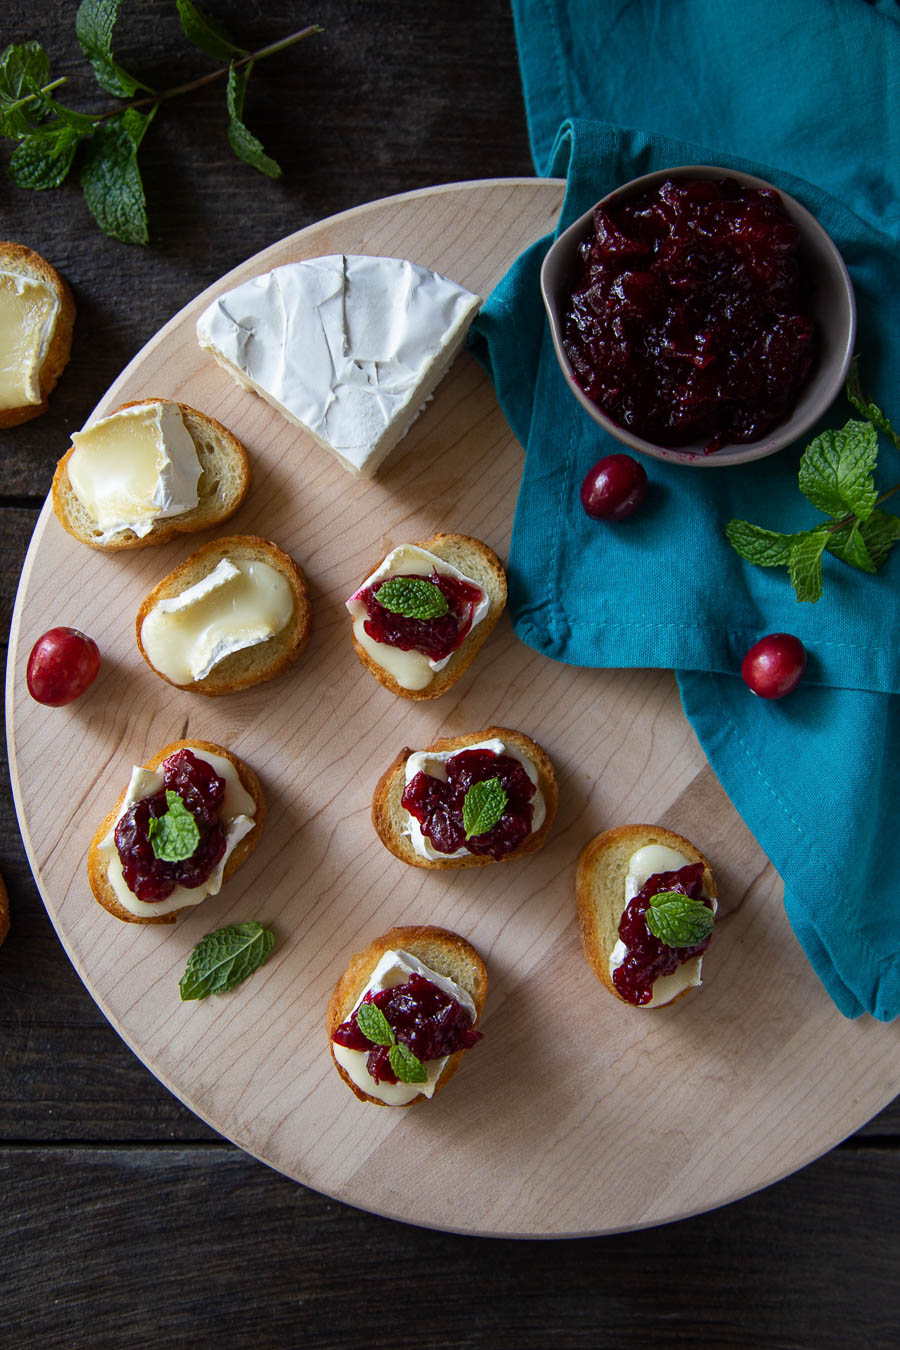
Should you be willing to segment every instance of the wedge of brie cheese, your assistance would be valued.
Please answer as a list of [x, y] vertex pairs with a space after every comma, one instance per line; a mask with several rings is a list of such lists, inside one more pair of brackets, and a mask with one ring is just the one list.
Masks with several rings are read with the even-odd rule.
[[12, 272], [0, 271], [0, 410], [41, 404], [40, 372], [53, 337], [60, 308], [59, 297], [53, 289], [41, 280]]
[[481, 302], [479, 297], [430, 269], [402, 259], [353, 255], [331, 255], [282, 266], [248, 281], [218, 297], [197, 320], [197, 339], [238, 381], [255, 391], [337, 457], [350, 472], [371, 477], [394, 445], [403, 437], [458, 353]]
[[149, 533], [157, 519], [178, 515], [197, 506], [201, 467], [194, 442], [185, 426], [178, 403], [154, 400], [123, 408], [72, 436], [74, 449], [67, 466], [69, 481], [78, 499], [99, 527], [98, 542], [103, 543], [124, 530], [131, 530], [140, 538]]
[[141, 626], [141, 641], [149, 661], [157, 671], [178, 686], [202, 680], [228, 655], [268, 641], [287, 626], [293, 614], [294, 601], [291, 587], [283, 575], [267, 563], [257, 560], [222, 558], [212, 572], [174, 597], [159, 601], [145, 617]]

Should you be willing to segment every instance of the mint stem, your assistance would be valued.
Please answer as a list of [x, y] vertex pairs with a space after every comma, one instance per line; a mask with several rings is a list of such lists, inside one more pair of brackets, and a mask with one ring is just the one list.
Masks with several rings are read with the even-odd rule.
[[206, 75], [171, 89], [123, 104], [105, 113], [91, 114], [100, 123], [117, 116], [129, 109], [135, 109], [157, 104], [180, 95], [188, 93], [205, 86], [227, 75], [232, 65], [237, 68], [274, 54], [291, 46], [308, 37], [323, 31], [322, 27], [314, 24], [309, 26], [243, 57]]
[[40, 91], [31, 93], [13, 102], [6, 107], [4, 111], [7, 113], [14, 111], [39, 97], [53, 92], [53, 91], [66, 83], [68, 77], [62, 76], [40, 89]]
[[[843, 518], [832, 523], [829, 527], [829, 533], [834, 532], [859, 520], [858, 516], [854, 514], [849, 514]], [[900, 481], [891, 488], [880, 494], [876, 499], [874, 506], [878, 506], [885, 500], [891, 496], [900, 489]]]

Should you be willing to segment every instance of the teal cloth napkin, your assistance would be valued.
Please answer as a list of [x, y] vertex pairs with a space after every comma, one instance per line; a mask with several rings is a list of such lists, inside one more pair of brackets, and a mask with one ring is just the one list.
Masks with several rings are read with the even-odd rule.
[[[652, 489], [639, 515], [617, 527], [589, 521], [577, 495], [585, 472], [602, 455], [621, 448], [591, 421], [571, 396], [556, 363], [540, 299], [538, 275], [549, 237], [522, 255], [489, 298], [476, 324], [471, 346], [494, 380], [502, 407], [526, 454], [510, 557], [510, 610], [521, 640], [554, 659], [585, 667], [676, 667], [685, 710], [724, 789], [785, 880], [786, 911], [809, 959], [841, 1012], [889, 1020], [900, 1014], [900, 870], [884, 861], [900, 820], [900, 602], [900, 545], [877, 577], [865, 576], [826, 556], [825, 596], [815, 605], [798, 605], [784, 572], [744, 564], [724, 541], [723, 526], [734, 515], [782, 530], [804, 529], [820, 518], [796, 487], [801, 444], [751, 465], [715, 470], [645, 461]], [[589, 0], [513, 0], [532, 144], [540, 173], [568, 178], [560, 231], [617, 183], [671, 164], [716, 163], [757, 173], [802, 200], [835, 239], [853, 276], [859, 309], [858, 345], [865, 391], [900, 423], [895, 374], [900, 368], [898, 201], [900, 182], [900, 24], [896, 7], [845, 0], [746, 1], [739, 7], [703, 0], [621, 6]], [[773, 630], [796, 633], [811, 654], [805, 683], [784, 702], [768, 703], [751, 696], [738, 675], [742, 655], [757, 638]], [[900, 479], [900, 456], [883, 440], [878, 481], [881, 490]], [[821, 424], [839, 426], [854, 412], [842, 397]], [[635, 131], [578, 115], [625, 118], [653, 130]], [[828, 122], [819, 132], [824, 83], [840, 69], [843, 78], [828, 86]], [[703, 132], [716, 148], [690, 142]]]

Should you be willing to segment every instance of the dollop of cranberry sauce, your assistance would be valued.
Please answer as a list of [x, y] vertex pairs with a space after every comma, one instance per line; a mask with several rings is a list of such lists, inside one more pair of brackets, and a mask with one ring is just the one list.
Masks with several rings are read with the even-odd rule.
[[[457, 1000], [423, 976], [413, 973], [407, 983], [367, 994], [362, 1001], [374, 1003], [384, 1015], [399, 1041], [405, 1045], [422, 1061], [437, 1059], [473, 1046], [484, 1035], [473, 1028], [471, 1015]], [[355, 1013], [336, 1029], [332, 1038], [336, 1043], [351, 1049], [368, 1052], [367, 1069], [376, 1082], [394, 1083], [398, 1081], [389, 1061], [389, 1047], [374, 1044], [359, 1029]]]
[[[223, 856], [226, 846], [225, 832], [217, 814], [225, 795], [225, 780], [216, 773], [210, 764], [187, 749], [181, 749], [165, 760], [161, 767], [163, 786], [160, 791], [133, 804], [117, 823], [114, 836], [126, 886], [141, 900], [150, 902], [165, 900], [177, 886], [196, 888], [207, 880]], [[175, 862], [166, 862], [156, 857], [149, 838], [149, 822], [167, 812], [166, 788], [176, 792], [197, 823], [200, 835], [198, 846], [189, 858]]]
[[702, 893], [703, 863], [694, 863], [677, 870], [652, 875], [626, 907], [619, 924], [618, 933], [627, 950], [624, 961], [613, 973], [613, 982], [617, 991], [626, 1001], [639, 1006], [649, 1003], [653, 996], [653, 985], [658, 977], [672, 974], [681, 963], [704, 954], [712, 937], [692, 947], [670, 947], [654, 936], [647, 926], [644, 916], [654, 896], [662, 892], [673, 891], [704, 902], [711, 909], [713, 903]]
[[816, 344], [813, 320], [804, 313], [805, 287], [798, 258], [799, 234], [776, 192], [724, 180], [672, 179], [631, 199], [594, 209], [594, 234], [580, 245], [577, 282], [566, 317], [564, 346], [580, 386], [617, 424], [652, 443], [675, 447], [708, 437], [707, 453], [729, 442], [755, 442], [790, 413], [814, 363]]
[[405, 617], [386, 608], [376, 599], [376, 591], [390, 578], [384, 577], [359, 592], [354, 598], [363, 602], [368, 616], [364, 622], [364, 630], [374, 640], [406, 651], [415, 650], [432, 660], [439, 661], [451, 655], [461, 645], [471, 628], [475, 608], [484, 595], [479, 587], [451, 576], [441, 574], [434, 570], [431, 575], [411, 574], [409, 578], [433, 583], [447, 599], [449, 610], [441, 617], [425, 620]]
[[[450, 855], [463, 847], [473, 854], [485, 856], [498, 860], [515, 850], [531, 831], [533, 812], [532, 802], [536, 789], [520, 760], [485, 749], [472, 749], [459, 752], [446, 761], [447, 782], [420, 771], [406, 786], [401, 801], [402, 806], [417, 820], [436, 851]], [[466, 839], [463, 821], [463, 805], [466, 794], [473, 783], [497, 777], [507, 794], [507, 802], [500, 820], [487, 832]]]

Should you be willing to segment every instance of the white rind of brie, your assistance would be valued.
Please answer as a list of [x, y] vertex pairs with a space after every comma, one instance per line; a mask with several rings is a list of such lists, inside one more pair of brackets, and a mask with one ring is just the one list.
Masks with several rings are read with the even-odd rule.
[[[629, 860], [625, 886], [625, 899], [623, 910], [652, 876], [659, 873], [679, 870], [693, 862], [678, 851], [660, 844], [649, 844], [636, 851]], [[658, 977], [653, 986], [653, 994], [649, 1003], [640, 1006], [644, 1007], [659, 1007], [671, 1002], [687, 989], [701, 986], [702, 955], [680, 964], [670, 975]], [[627, 953], [626, 945], [619, 939], [614, 947], [609, 960], [610, 977], [623, 962]], [[717, 901], [709, 896], [704, 886], [702, 894], [711, 900], [713, 915], [717, 910]]]
[[[358, 598], [364, 590], [392, 576], [419, 574], [428, 576], [434, 571], [478, 587], [478, 582], [464, 574], [451, 564], [417, 545], [405, 544], [394, 549], [346, 602], [346, 607], [353, 618], [353, 632], [357, 642], [375, 662], [387, 671], [402, 688], [416, 691], [429, 686], [436, 673], [445, 667], [455, 653], [435, 662], [418, 651], [405, 651], [372, 639], [365, 630], [367, 614], [364, 602]], [[481, 587], [481, 599], [475, 607], [468, 636], [490, 611], [490, 599]]]
[[163, 790], [163, 775], [161, 770], [152, 771], [140, 766], [134, 766], [124, 801], [110, 830], [98, 846], [98, 851], [107, 861], [107, 878], [120, 904], [137, 918], [160, 917], [180, 909], [197, 905], [208, 896], [217, 894], [221, 888], [225, 866], [235, 847], [254, 828], [255, 800], [243, 787], [236, 770], [229, 760], [210, 752], [196, 750], [192, 753], [209, 764], [226, 783], [225, 795], [219, 811], [219, 818], [225, 829], [226, 847], [224, 855], [207, 881], [195, 888], [176, 887], [166, 900], [154, 902], [141, 901], [126, 885], [114, 837], [118, 821], [134, 803]]
[[53, 338], [60, 309], [60, 300], [55, 290], [40, 279], [9, 271], [0, 271], [0, 410], [41, 404], [40, 373]]
[[289, 583], [277, 569], [260, 560], [222, 558], [211, 573], [176, 596], [159, 601], [146, 615], [141, 626], [141, 640], [152, 666], [175, 684], [182, 685], [202, 680], [228, 655], [268, 641], [287, 626], [293, 614], [294, 600]]
[[202, 472], [194, 441], [186, 428], [177, 402], [155, 401], [124, 408], [72, 435], [74, 450], [68, 461], [67, 470], [72, 489], [99, 529], [98, 542], [103, 544], [126, 529], [143, 539], [158, 520], [179, 515], [198, 506], [197, 488]]
[[338, 254], [287, 264], [247, 281], [215, 299], [197, 320], [197, 340], [241, 383], [258, 393], [293, 423], [303, 429], [353, 473], [370, 477], [410, 426], [459, 351], [481, 301], [478, 296], [428, 268], [401, 259]]
[[[439, 1078], [447, 1062], [448, 1056], [424, 1062], [427, 1075], [426, 1083], [417, 1084], [376, 1082], [369, 1073], [366, 1064], [368, 1052], [350, 1049], [332, 1041], [331, 1046], [334, 1057], [357, 1087], [369, 1095], [377, 1098], [388, 1105], [399, 1106], [407, 1104], [420, 1094], [430, 1098], [434, 1093]], [[435, 972], [411, 954], [401, 950], [387, 950], [377, 963], [364, 990], [345, 1020], [349, 1020], [370, 991], [374, 993], [408, 982], [410, 975], [414, 973], [428, 979], [468, 1010], [474, 1023], [477, 1013], [474, 1003], [467, 991], [450, 979]]]
[[[498, 755], [506, 755], [519, 761], [535, 786], [535, 796], [531, 799], [532, 811], [532, 834], [540, 829], [546, 818], [546, 806], [540, 789], [538, 772], [533, 762], [515, 748], [506, 746], [500, 738], [491, 738], [482, 742], [459, 747], [455, 750], [438, 752], [427, 751], [415, 752], [407, 759], [405, 769], [405, 783], [409, 784], [418, 772], [423, 772], [442, 781], [447, 782], [446, 762], [462, 751], [487, 749]], [[420, 822], [406, 811], [406, 824], [400, 833], [409, 838], [415, 853], [424, 859], [440, 861], [472, 856], [467, 848], [462, 848], [448, 854], [436, 850], [422, 831]]]

